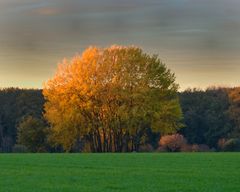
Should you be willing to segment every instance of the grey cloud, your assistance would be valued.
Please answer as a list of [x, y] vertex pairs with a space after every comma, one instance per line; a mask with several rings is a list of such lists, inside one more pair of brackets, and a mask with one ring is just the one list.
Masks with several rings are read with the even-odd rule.
[[[80, 52], [89, 45], [94, 44], [101, 46], [106, 46], [110, 44], [135, 44], [140, 46], [148, 52], [160, 54], [160, 55], [178, 76], [178, 81], [182, 84], [187, 83], [184, 77], [190, 73], [194, 73], [196, 77], [199, 68], [210, 74], [214, 70], [228, 70], [225, 74], [231, 74], [232, 70], [240, 72], [240, 67], [238, 66], [240, 46], [240, 39], [239, 35], [240, 29], [240, 0], [234, 0], [147, 0], [71, 0], [41, 0], [37, 1], [31, 0], [1, 0], [0, 5], [0, 76], [1, 77], [1, 69], [4, 69], [4, 74], [13, 73], [17, 74], [25, 72], [20, 70], [23, 66], [34, 74], [44, 69], [44, 74], [38, 74], [38, 79], [44, 80], [52, 74], [57, 62], [65, 56], [69, 57], [77, 52]], [[19, 84], [24, 86], [20, 79], [16, 80]], [[228, 63], [232, 68], [223, 68]], [[214, 80], [209, 77], [209, 85]], [[0, 78], [0, 86], [5, 86], [2, 83]], [[29, 75], [29, 79], [34, 77]], [[222, 79], [214, 79], [216, 81]]]

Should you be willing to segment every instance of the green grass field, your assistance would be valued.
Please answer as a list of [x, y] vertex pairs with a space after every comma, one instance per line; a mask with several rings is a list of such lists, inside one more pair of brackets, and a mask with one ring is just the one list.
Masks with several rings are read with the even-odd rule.
[[167, 153], [155, 153], [143, 154], [134, 153], [130, 154], [0, 154], [0, 192], [17, 191], [22, 192], [55, 191], [59, 192], [66, 191], [135, 191], [139, 192], [142, 191], [146, 192], [153, 191], [174, 191], [178, 192], [183, 191], [207, 191], [211, 192], [232, 191], [240, 191], [240, 153], [188, 153], [190, 154], [178, 153], [173, 154]]

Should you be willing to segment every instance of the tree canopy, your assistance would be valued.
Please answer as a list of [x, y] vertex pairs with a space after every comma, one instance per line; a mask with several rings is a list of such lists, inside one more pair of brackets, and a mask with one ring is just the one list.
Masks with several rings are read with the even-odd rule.
[[103, 49], [95, 47], [91, 47], [84, 51], [82, 55], [77, 55], [70, 61], [65, 59], [59, 66], [55, 76], [46, 83], [43, 90], [43, 94], [46, 100], [45, 109], [45, 116], [51, 126], [52, 133], [51, 138], [56, 144], [61, 144], [66, 151], [71, 151], [75, 144], [83, 140], [88, 141], [92, 151], [98, 152], [117, 151], [124, 151], [137, 150], [145, 133], [145, 130], [150, 127], [154, 132], [159, 132], [163, 134], [176, 132], [181, 126], [180, 122], [182, 115], [178, 99], [177, 92], [178, 86], [175, 82], [175, 76], [160, 60], [156, 55], [151, 56], [143, 52], [140, 48], [136, 47], [111, 46], [111, 47]]
[[31, 152], [40, 152], [45, 150], [45, 148], [47, 137], [46, 138], [47, 132], [48, 130], [46, 125], [43, 120], [36, 118], [35, 118], [31, 116], [28, 116], [21, 120], [17, 128], [18, 132], [17, 133], [17, 139], [18, 143], [23, 145], [27, 147]]
[[7, 152], [11, 152], [12, 147], [16, 142], [17, 131], [17, 127], [20, 121], [25, 117], [30, 115], [37, 118], [42, 118], [44, 99], [42, 94], [42, 90], [27, 89], [9, 88], [0, 89], [0, 151]]
[[210, 88], [205, 91], [195, 89], [191, 90], [186, 90], [180, 94], [180, 100], [181, 106], [184, 116], [184, 121], [185, 127], [181, 131], [183, 134], [191, 144], [206, 144], [212, 147], [216, 147], [219, 139], [228, 137], [233, 127], [229, 114], [230, 104], [228, 93], [229, 91], [228, 89], [220, 88]]

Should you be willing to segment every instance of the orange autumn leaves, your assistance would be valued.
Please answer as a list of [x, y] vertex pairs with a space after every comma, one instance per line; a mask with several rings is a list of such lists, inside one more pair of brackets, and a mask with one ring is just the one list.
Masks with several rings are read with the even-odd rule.
[[168, 133], [174, 132], [181, 126], [180, 122], [182, 115], [177, 96], [177, 86], [174, 76], [158, 58], [157, 56], [150, 56], [146, 54], [138, 47], [112, 46], [104, 49], [95, 47], [89, 48], [80, 55], [75, 56], [71, 61], [65, 60], [60, 64], [56, 73], [53, 78], [46, 82], [43, 92], [46, 99], [45, 110], [45, 116], [51, 126], [51, 140], [58, 145], [62, 145], [66, 151], [70, 151], [79, 142], [84, 140], [84, 143], [88, 143], [92, 151], [97, 152], [116, 152], [138, 150], [145, 131], [148, 127], [157, 132]]

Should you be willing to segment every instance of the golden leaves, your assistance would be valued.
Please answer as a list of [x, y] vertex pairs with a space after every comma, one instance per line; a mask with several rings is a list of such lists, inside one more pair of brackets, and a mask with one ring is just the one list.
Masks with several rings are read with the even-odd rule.
[[[155, 128], [156, 132], [165, 129], [176, 129], [175, 125], [181, 115], [178, 110], [179, 106], [176, 96], [177, 86], [174, 82], [174, 76], [156, 56], [150, 56], [143, 53], [141, 49], [134, 46], [127, 47], [114, 45], [108, 48], [103, 49], [95, 47], [90, 47], [84, 51], [82, 55], [77, 55], [71, 60], [65, 60], [60, 64], [54, 77], [47, 82], [44, 87], [43, 93], [47, 101], [45, 105], [45, 116], [55, 131], [66, 135], [64, 136], [60, 134], [57, 141], [69, 148], [68, 132], [65, 130], [69, 130], [72, 139], [78, 139], [79, 135], [83, 136], [88, 133], [92, 135], [99, 134], [109, 139], [109, 134], [132, 133], [131, 129], [139, 129], [144, 121]], [[168, 117], [165, 121], [162, 117]], [[158, 114], [156, 119], [154, 114]], [[164, 127], [159, 126], [164, 125]]]

